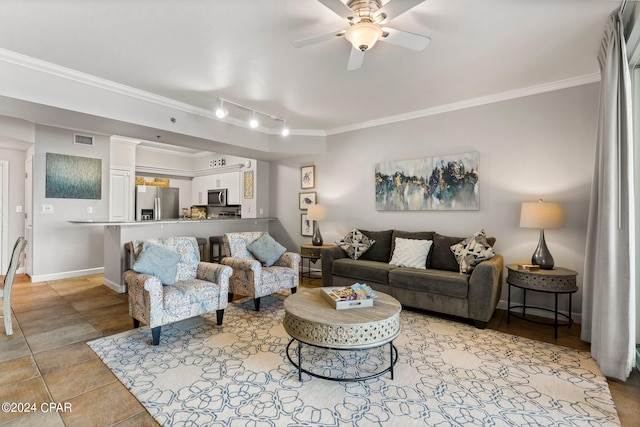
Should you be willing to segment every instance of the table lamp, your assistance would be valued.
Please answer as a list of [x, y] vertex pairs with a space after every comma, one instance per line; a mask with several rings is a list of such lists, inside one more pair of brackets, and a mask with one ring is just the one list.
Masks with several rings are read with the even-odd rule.
[[523, 202], [521, 208], [520, 227], [525, 228], [539, 228], [540, 232], [538, 245], [531, 259], [532, 264], [539, 265], [541, 269], [551, 270], [554, 266], [554, 260], [548, 249], [545, 241], [544, 232], [544, 228], [555, 228], [563, 226], [563, 213], [560, 203], [545, 202], [541, 199], [537, 202]]
[[308, 206], [307, 215], [307, 219], [313, 221], [317, 221], [314, 233], [312, 239], [312, 244], [315, 246], [320, 246], [324, 243], [320, 231], [319, 222], [327, 218], [327, 209], [322, 205], [317, 204], [313, 204]]

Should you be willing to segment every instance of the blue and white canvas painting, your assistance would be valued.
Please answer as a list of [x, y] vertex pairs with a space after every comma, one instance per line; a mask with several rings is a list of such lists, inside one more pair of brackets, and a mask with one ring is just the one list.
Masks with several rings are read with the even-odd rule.
[[375, 193], [377, 210], [411, 211], [428, 210], [479, 210], [478, 177], [478, 152], [407, 160], [384, 162], [376, 165], [375, 174]]
[[101, 199], [102, 167], [101, 159], [74, 156], [52, 153], [46, 153], [46, 179], [45, 198], [93, 199]]

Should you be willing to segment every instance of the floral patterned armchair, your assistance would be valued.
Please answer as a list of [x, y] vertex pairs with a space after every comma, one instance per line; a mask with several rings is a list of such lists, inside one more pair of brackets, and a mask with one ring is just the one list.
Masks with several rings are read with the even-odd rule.
[[150, 239], [142, 241], [133, 241], [128, 244], [130, 269], [124, 273], [124, 279], [128, 289], [129, 301], [129, 312], [134, 320], [134, 327], [139, 327], [140, 323], [148, 324], [151, 329], [153, 345], [159, 345], [161, 326], [216, 310], [218, 326], [222, 324], [224, 310], [227, 306], [229, 282], [232, 272], [231, 268], [223, 265], [205, 262], [200, 262], [199, 252], [196, 239], [192, 237], [172, 237], [163, 239]]
[[234, 268], [229, 283], [229, 301], [232, 301], [234, 294], [254, 297], [255, 310], [259, 311], [261, 297], [289, 289], [295, 294], [299, 281], [299, 266], [301, 258], [300, 254], [286, 251], [268, 266], [256, 258], [247, 247], [269, 233], [261, 232], [241, 232], [237, 233], [226, 233], [223, 237], [223, 247], [224, 257], [220, 263]]

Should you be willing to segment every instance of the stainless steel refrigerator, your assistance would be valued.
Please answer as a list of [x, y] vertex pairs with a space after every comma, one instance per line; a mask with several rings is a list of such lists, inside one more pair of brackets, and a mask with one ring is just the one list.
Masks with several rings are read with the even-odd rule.
[[179, 188], [140, 185], [136, 187], [136, 213], [135, 217], [136, 221], [149, 220], [154, 220], [175, 219], [179, 218]]

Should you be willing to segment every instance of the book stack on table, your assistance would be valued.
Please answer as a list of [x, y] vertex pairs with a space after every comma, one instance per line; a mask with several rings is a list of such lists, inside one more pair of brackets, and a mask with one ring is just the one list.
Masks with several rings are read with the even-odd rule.
[[375, 291], [365, 284], [356, 283], [356, 284], [349, 286], [340, 288], [336, 287], [332, 288], [323, 288], [321, 293], [324, 299], [328, 301], [335, 309], [343, 309], [369, 307], [373, 306], [373, 302], [376, 297]]

